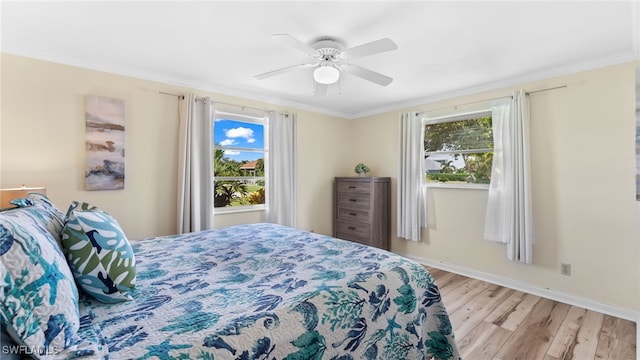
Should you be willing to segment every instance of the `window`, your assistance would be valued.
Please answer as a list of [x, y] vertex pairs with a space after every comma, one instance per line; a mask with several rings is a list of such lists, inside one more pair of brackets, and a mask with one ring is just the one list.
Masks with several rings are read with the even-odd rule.
[[491, 110], [484, 110], [474, 112], [430, 119], [425, 120], [424, 135], [424, 146], [425, 150], [424, 165], [428, 185], [439, 184], [490, 184], [493, 155], [493, 140]]
[[220, 111], [216, 111], [213, 130], [214, 152], [214, 206], [216, 211], [237, 210], [241, 209], [252, 210], [262, 210], [265, 206], [265, 176], [267, 172], [265, 159], [268, 152], [267, 139], [267, 122], [265, 116]]

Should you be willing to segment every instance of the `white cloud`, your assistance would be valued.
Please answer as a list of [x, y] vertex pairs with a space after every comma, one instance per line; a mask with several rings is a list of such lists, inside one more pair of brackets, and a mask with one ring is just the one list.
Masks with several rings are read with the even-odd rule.
[[250, 143], [254, 143], [256, 140], [255, 138], [251, 138], [246, 140], [248, 141], [246, 142]]
[[224, 150], [224, 154], [228, 156], [235, 156], [240, 155], [240, 152], [236, 150]]
[[235, 144], [235, 140], [231, 139], [225, 139], [218, 144], [221, 146], [229, 146]]
[[239, 127], [238, 128], [228, 129], [230, 130], [225, 130], [225, 134], [227, 138], [244, 138], [248, 140], [249, 141], [253, 139], [254, 135], [254, 134], [253, 130], [249, 128]]

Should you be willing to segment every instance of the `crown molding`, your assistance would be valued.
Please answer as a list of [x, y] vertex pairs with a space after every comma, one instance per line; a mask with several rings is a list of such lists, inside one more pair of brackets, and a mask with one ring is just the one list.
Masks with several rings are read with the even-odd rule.
[[[27, 49], [2, 49], [3, 53], [31, 58], [71, 66], [149, 81], [172, 85], [256, 101], [278, 106], [283, 106], [349, 120], [357, 119], [394, 111], [405, 109], [425, 106], [432, 103], [514, 86], [594, 69], [615, 65], [640, 59], [638, 55], [640, 51], [640, 34], [634, 36], [634, 42], [633, 51], [621, 54], [565, 66], [546, 69], [536, 72], [445, 93], [391, 104], [358, 113], [343, 113], [267, 95], [212, 83], [192, 81], [169, 76], [162, 73], [111, 66], [103, 63], [87, 62], [80, 60]], [[634, 26], [638, 27], [638, 21], [634, 21]], [[640, 13], [640, 4], [637, 9]]]
[[[423, 106], [442, 101], [478, 94], [484, 92], [506, 88], [524, 84], [531, 82], [549, 79], [553, 78], [620, 64], [638, 60], [638, 55], [634, 51], [584, 62], [560, 67], [551, 68], [532, 73], [525, 74], [493, 82], [436, 95], [397, 103], [387, 106], [373, 109], [369, 111], [349, 115], [348, 119], [354, 119], [377, 115], [382, 113]], [[636, 37], [640, 38], [640, 34]]]
[[183, 87], [195, 90], [199, 90], [226, 96], [230, 96], [267, 103], [272, 105], [283, 106], [297, 109], [345, 119], [349, 118], [349, 114], [329, 110], [324, 108], [316, 107], [276, 97], [267, 96], [262, 94], [206, 82], [200, 82], [187, 80], [180, 78], [168, 76], [162, 73], [149, 71], [140, 71], [136, 69], [121, 67], [115, 67], [104, 63], [88, 62], [73, 58], [65, 57], [43, 52], [24, 49], [12, 48], [14, 49], [0, 49], [2, 53], [45, 61], [95, 71], [134, 78], [142, 80]]

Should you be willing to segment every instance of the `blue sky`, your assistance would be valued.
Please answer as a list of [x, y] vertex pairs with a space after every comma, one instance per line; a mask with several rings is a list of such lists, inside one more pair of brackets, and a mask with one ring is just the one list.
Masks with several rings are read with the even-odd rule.
[[[222, 146], [264, 149], [264, 125], [232, 120], [216, 119], [214, 125], [214, 143]], [[233, 160], [239, 161], [246, 160], [250, 161], [265, 157], [262, 152], [241, 151], [229, 150], [225, 150], [225, 156]]]

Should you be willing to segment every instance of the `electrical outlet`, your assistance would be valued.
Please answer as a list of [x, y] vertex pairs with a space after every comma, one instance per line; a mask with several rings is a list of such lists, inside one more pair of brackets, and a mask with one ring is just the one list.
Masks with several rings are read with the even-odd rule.
[[561, 274], [567, 276], [571, 276], [571, 264], [563, 263], [561, 263]]

